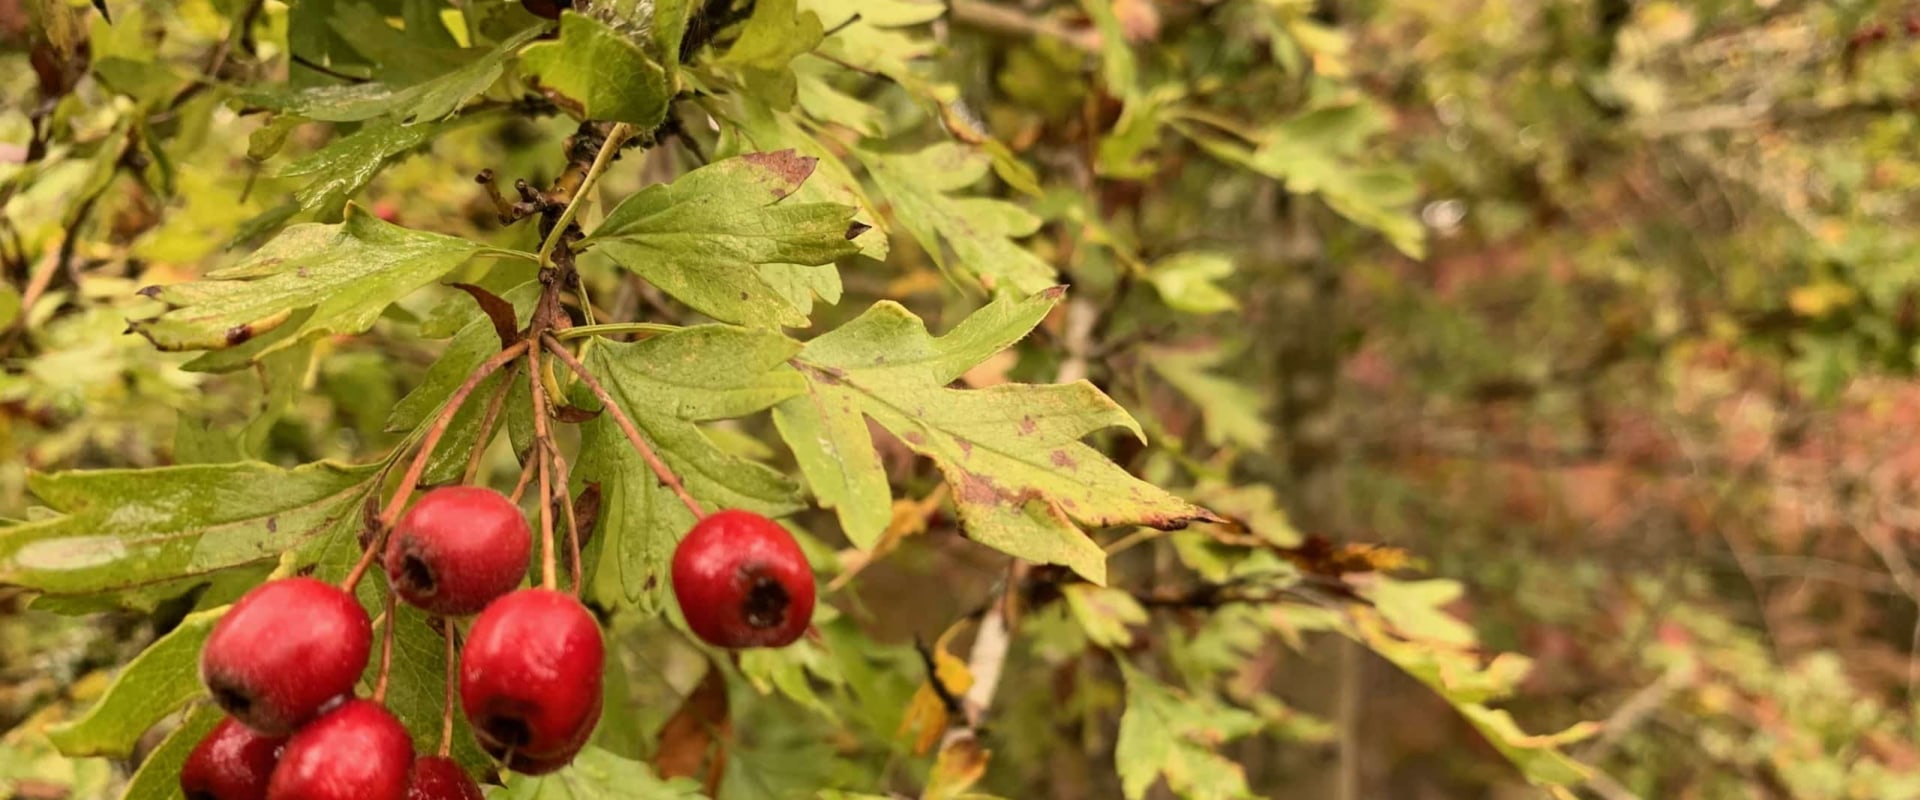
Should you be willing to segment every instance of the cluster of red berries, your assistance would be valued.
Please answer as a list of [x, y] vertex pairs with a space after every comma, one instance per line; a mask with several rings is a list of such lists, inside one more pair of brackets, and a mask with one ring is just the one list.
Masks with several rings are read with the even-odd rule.
[[[189, 800], [479, 800], [477, 783], [449, 757], [416, 755], [409, 732], [381, 703], [356, 697], [353, 690], [371, 655], [372, 625], [367, 613], [348, 590], [305, 577], [271, 581], [249, 592], [213, 627], [201, 656], [201, 679], [227, 715], [191, 752], [181, 772], [181, 786]], [[530, 558], [531, 536], [521, 511], [499, 493], [479, 487], [444, 487], [427, 492], [395, 526], [382, 556], [391, 587], [402, 600], [443, 618], [479, 614], [468, 629], [459, 665], [459, 701], [482, 748], [516, 772], [541, 775], [565, 767], [585, 745], [601, 716], [604, 645], [598, 621], [574, 596], [547, 588], [519, 588]], [[785, 530], [757, 513], [727, 510], [705, 517], [686, 535], [673, 557], [673, 586], [690, 628], [707, 643], [730, 648], [781, 646], [796, 640], [810, 624], [816, 591], [803, 554]]]

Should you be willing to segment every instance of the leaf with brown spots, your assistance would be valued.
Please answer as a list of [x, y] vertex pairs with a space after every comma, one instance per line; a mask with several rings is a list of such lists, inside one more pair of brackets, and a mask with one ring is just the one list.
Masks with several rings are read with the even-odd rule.
[[390, 304], [484, 252], [507, 254], [461, 238], [416, 231], [387, 223], [353, 205], [342, 223], [293, 225], [236, 265], [212, 271], [203, 280], [160, 287], [145, 293], [171, 307], [157, 318], [132, 322], [130, 327], [163, 350], [218, 350], [238, 345], [286, 323], [297, 309], [313, 308], [296, 331], [251, 354], [254, 361], [268, 353], [330, 334], [354, 334], [368, 330]]
[[962, 528], [974, 540], [1025, 560], [1065, 565], [1095, 583], [1105, 582], [1105, 554], [1078, 525], [1113, 526], [1138, 524], [1170, 529], [1219, 518], [1127, 473], [1081, 439], [1105, 429], [1118, 428], [1142, 436], [1136, 421], [1087, 381], [1057, 385], [1002, 384], [975, 391], [947, 388], [961, 374], [1027, 335], [1065, 293], [1057, 287], [1020, 299], [1002, 296], [938, 338], [930, 335], [921, 321], [896, 303], [882, 302], [839, 329], [810, 341], [795, 361], [808, 390], [775, 408], [775, 421], [822, 505], [837, 510], [848, 537], [859, 547], [873, 547], [890, 519], [890, 490], [865, 421], [870, 418], [938, 466], [952, 490]]

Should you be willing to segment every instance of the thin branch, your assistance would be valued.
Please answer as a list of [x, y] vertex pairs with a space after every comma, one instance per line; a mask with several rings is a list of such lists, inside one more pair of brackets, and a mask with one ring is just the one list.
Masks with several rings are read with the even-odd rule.
[[539, 359], [539, 348], [530, 348], [527, 353], [535, 430], [534, 457], [539, 473], [540, 493], [539, 504], [542, 550], [542, 587], [550, 590], [557, 588], [554, 530], [552, 515], [552, 491], [549, 465], [552, 447], [550, 429], [547, 418], [548, 410]]
[[554, 337], [545, 334], [542, 340], [547, 349], [578, 376], [601, 402], [606, 411], [621, 429], [635, 449], [662, 483], [668, 486], [697, 519], [705, 517], [705, 512], [698, 503], [688, 492], [677, 475], [663, 462], [641, 435], [632, 421], [614, 400], [604, 386]]
[[450, 753], [454, 727], [454, 708], [455, 686], [457, 681], [456, 628], [451, 620], [443, 617], [441, 621], [445, 645], [444, 649], [443, 712], [441, 734], [437, 750], [438, 757], [447, 757]]
[[390, 585], [385, 590], [385, 607], [380, 660], [376, 683], [372, 697], [375, 703], [384, 703], [391, 671], [394, 634], [394, 629], [397, 623], [396, 593]]
[[507, 367], [504, 379], [489, 401], [480, 424], [480, 432], [463, 474], [461, 484], [466, 485], [473, 484], [486, 451], [492, 439], [492, 433], [510, 390], [517, 367], [517, 362]]
[[538, 459], [529, 451], [529, 458], [523, 465], [515, 486], [509, 497], [510, 501], [516, 504], [520, 502], [534, 474]]
[[552, 253], [573, 222], [589, 190], [617, 154], [621, 147], [633, 132], [631, 126], [625, 123], [618, 123], [611, 128], [582, 182], [569, 201], [566, 207], [549, 232], [538, 253], [539, 263], [544, 266], [551, 263]]
[[449, 398], [422, 440], [419, 450], [379, 518], [380, 530], [354, 567], [342, 582], [342, 588], [351, 592], [374, 560], [387, 531], [392, 527], [418, 483], [433, 450], [468, 397], [486, 377], [531, 348], [531, 341], [523, 340], [500, 351], [476, 368]]
[[552, 335], [563, 341], [596, 336], [611, 336], [632, 333], [640, 333], [657, 335], [676, 332], [685, 329], [681, 326], [659, 323], [637, 322], [609, 323], [593, 325], [581, 325], [553, 332]]

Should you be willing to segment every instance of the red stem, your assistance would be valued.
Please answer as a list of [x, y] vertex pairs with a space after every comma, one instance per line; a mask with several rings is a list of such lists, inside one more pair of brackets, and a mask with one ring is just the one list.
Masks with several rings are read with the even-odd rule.
[[419, 449], [398, 487], [379, 517], [380, 530], [342, 583], [342, 588], [351, 593], [374, 560], [385, 537], [418, 484], [433, 450], [449, 426], [454, 416], [470, 395], [484, 379], [524, 352], [533, 352], [529, 340], [523, 340], [507, 347], [478, 366], [448, 399], [441, 412], [423, 438]]

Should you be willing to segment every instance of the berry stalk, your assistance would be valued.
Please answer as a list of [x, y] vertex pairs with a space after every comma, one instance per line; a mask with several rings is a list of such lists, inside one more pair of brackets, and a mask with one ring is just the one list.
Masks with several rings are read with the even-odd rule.
[[423, 438], [419, 449], [397, 488], [379, 517], [380, 530], [341, 584], [342, 588], [351, 593], [381, 550], [381, 544], [418, 484], [431, 454], [458, 411], [482, 381], [522, 354], [532, 350], [530, 340], [524, 340], [504, 348], [477, 367], [449, 398], [441, 412]]
[[641, 435], [633, 422], [613, 399], [604, 386], [551, 334], [541, 336], [545, 348], [577, 375], [602, 404], [606, 411], [615, 421], [635, 449], [663, 484], [667, 485], [698, 520], [704, 518], [706, 513], [686, 489], [679, 477], [664, 463]]

